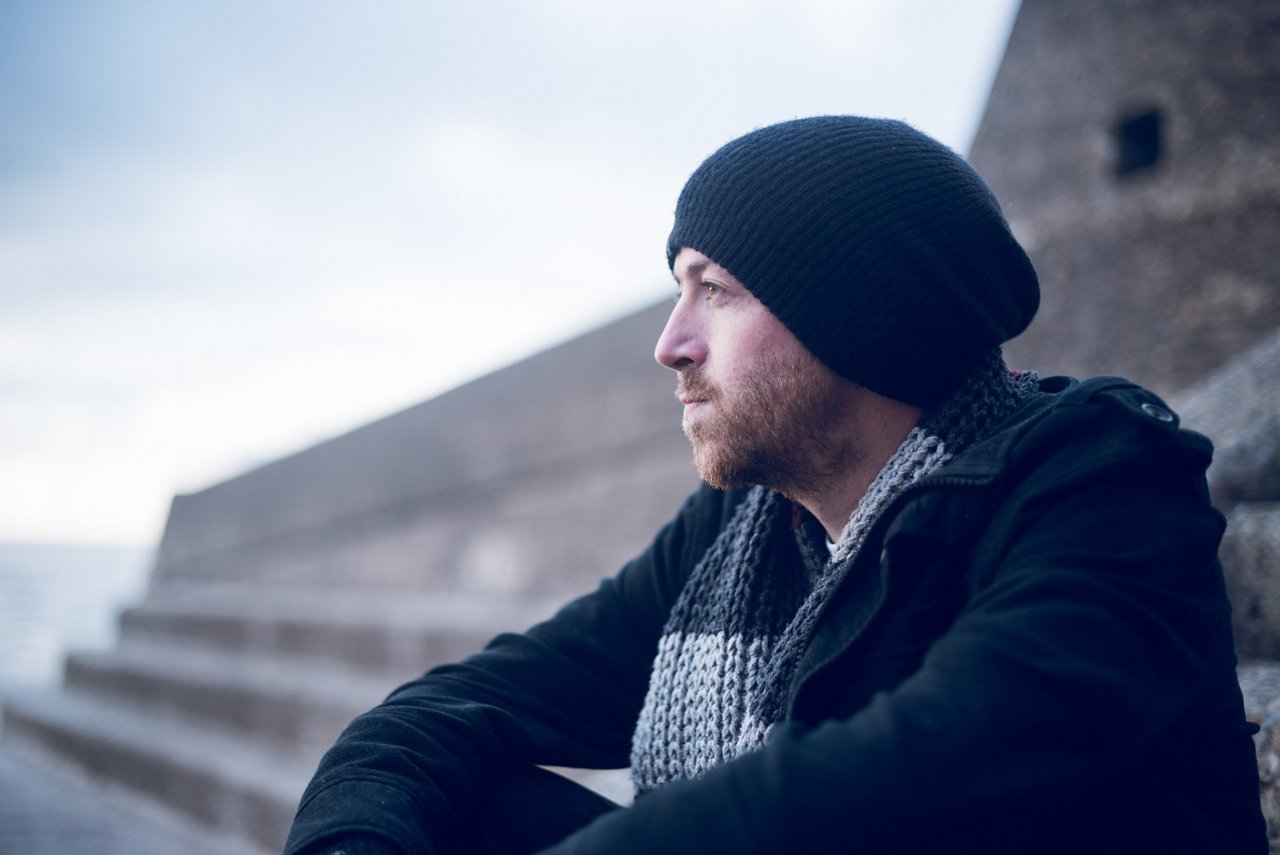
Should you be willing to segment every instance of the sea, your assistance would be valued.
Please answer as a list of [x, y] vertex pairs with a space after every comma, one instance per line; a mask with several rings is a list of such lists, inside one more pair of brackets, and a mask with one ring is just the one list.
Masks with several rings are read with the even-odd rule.
[[66, 652], [110, 648], [117, 639], [119, 611], [142, 600], [154, 552], [142, 547], [8, 543], [0, 543], [0, 692], [6, 689], [49, 688], [60, 683]]

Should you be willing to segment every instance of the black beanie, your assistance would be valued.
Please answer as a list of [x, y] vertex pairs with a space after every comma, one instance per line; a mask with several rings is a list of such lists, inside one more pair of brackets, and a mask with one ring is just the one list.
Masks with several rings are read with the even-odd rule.
[[669, 265], [683, 246], [698, 250], [734, 275], [820, 360], [839, 374], [881, 395], [928, 409], [939, 403], [991, 350], [1024, 330], [1038, 309], [1039, 293], [1035, 270], [1010, 231], [995, 197], [974, 170], [953, 151], [902, 122], [850, 116], [826, 116], [789, 121], [756, 130], [721, 147], [694, 172], [680, 195], [667, 248]]

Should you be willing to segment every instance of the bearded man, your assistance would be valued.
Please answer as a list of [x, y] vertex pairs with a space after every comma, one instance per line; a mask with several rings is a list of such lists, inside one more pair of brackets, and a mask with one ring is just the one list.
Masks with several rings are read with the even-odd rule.
[[[816, 117], [765, 127], [727, 144], [696, 169], [680, 196], [667, 251], [679, 294], [655, 357], [674, 372], [696, 467], [705, 482], [642, 554], [597, 589], [523, 634], [506, 634], [466, 661], [430, 671], [354, 722], [325, 757], [303, 800], [287, 847], [290, 853], [906, 853], [1265, 853], [1254, 751], [1235, 676], [1230, 614], [1216, 553], [1224, 522], [1210, 505], [1204, 478], [1212, 448], [1147, 391], [1116, 377], [1081, 382], [1007, 370], [999, 346], [1029, 325], [1039, 303], [1037, 277], [984, 183], [958, 155], [902, 123], [855, 117]], [[622, 808], [536, 765], [630, 769], [638, 798]]]

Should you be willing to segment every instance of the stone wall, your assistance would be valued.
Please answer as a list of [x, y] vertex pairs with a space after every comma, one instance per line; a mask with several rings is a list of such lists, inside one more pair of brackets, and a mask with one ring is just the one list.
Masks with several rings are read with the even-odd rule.
[[1280, 330], [1172, 400], [1184, 423], [1210, 436], [1215, 441], [1215, 456], [1209, 472], [1209, 486], [1215, 505], [1228, 516], [1228, 527], [1220, 552], [1234, 609], [1237, 652], [1242, 660], [1280, 660], [1280, 410]]
[[1237, 654], [1242, 661], [1238, 670], [1248, 717], [1261, 727], [1256, 739], [1262, 803], [1274, 851], [1280, 851], [1280, 411], [1280, 334], [1279, 330], [1175, 398], [1173, 404], [1185, 423], [1211, 436], [1216, 444], [1214, 461], [1209, 470], [1209, 486], [1216, 506], [1227, 514], [1228, 526], [1219, 552], [1232, 605]]
[[1010, 365], [1079, 376], [1118, 374], [1134, 378], [1167, 397], [1280, 328], [1280, 254], [1274, 250], [1280, 228], [1280, 23], [1280, 0], [1023, 0], [969, 157], [1005, 205], [1013, 229], [1028, 249], [1043, 279], [1043, 305], [1036, 323], [1008, 349]]

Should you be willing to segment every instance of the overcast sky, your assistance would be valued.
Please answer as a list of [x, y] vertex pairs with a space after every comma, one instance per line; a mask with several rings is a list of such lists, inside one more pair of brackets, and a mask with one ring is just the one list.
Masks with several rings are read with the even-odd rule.
[[154, 544], [174, 492], [189, 492], [381, 417], [661, 298], [671, 290], [663, 249], [676, 194], [700, 160], [728, 139], [769, 122], [820, 113], [857, 113], [902, 118], [964, 152], [971, 140], [1015, 10], [1017, 0], [639, 0], [493, 0], [353, 2], [230, 0], [210, 3], [6, 0], [0, 4], [0, 540]]

